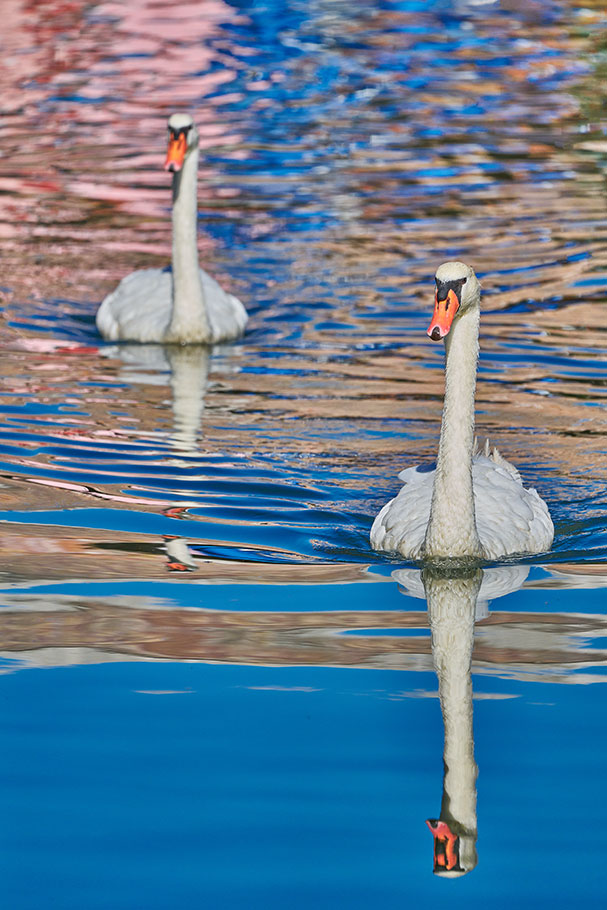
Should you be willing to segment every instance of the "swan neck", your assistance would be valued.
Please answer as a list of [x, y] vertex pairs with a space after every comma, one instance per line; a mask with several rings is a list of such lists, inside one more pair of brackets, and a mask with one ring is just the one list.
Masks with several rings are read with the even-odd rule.
[[205, 340], [200, 338], [194, 339], [189, 337], [193, 325], [209, 332], [208, 321], [198, 262], [197, 233], [197, 190], [198, 148], [192, 148], [185, 157], [182, 169], [173, 175], [172, 244], [172, 283], [173, 291], [171, 320], [166, 341], [174, 341]]
[[477, 300], [476, 305], [469, 306], [454, 322], [446, 341], [445, 390], [439, 446], [429, 521], [424, 546], [424, 555], [429, 558], [481, 558], [482, 552], [476, 525], [472, 476], [472, 461], [474, 442], [475, 392], [479, 348], [478, 341], [480, 311]]

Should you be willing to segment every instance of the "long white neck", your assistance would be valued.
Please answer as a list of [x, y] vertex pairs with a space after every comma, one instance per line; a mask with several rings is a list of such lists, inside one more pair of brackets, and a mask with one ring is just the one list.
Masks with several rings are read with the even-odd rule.
[[483, 572], [478, 569], [475, 573], [462, 577], [441, 578], [424, 571], [424, 578], [432, 637], [432, 652], [439, 685], [439, 694], [444, 726], [444, 767], [443, 792], [440, 818], [448, 823], [457, 833], [468, 837], [466, 851], [473, 851], [477, 828], [476, 805], [476, 789], [477, 767], [474, 757], [471, 663], [474, 635], [475, 608]]
[[197, 189], [198, 147], [190, 149], [185, 157], [182, 169], [173, 175], [172, 244], [172, 270], [173, 292], [171, 321], [165, 338], [166, 342], [205, 342], [211, 339], [207, 311], [199, 271], [197, 241]]
[[456, 318], [446, 340], [445, 394], [440, 438], [430, 514], [424, 545], [424, 556], [428, 558], [467, 557], [480, 558], [482, 554], [475, 518], [472, 476], [472, 460], [474, 440], [474, 417], [480, 311], [478, 305], [473, 305]]

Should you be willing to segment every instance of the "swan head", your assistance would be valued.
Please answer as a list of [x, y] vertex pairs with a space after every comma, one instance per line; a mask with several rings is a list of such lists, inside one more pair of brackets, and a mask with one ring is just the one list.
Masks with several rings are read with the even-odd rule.
[[450, 823], [441, 819], [427, 819], [426, 823], [434, 838], [434, 866], [433, 871], [437, 876], [449, 878], [461, 877], [474, 868], [477, 864], [476, 843], [476, 836], [472, 833], [466, 833], [458, 823]]
[[168, 124], [169, 140], [166, 160], [164, 166], [166, 170], [175, 173], [181, 170], [185, 159], [190, 150], [198, 146], [198, 133], [192, 117], [188, 114], [176, 113], [169, 118]]
[[461, 261], [451, 261], [442, 264], [437, 270], [435, 278], [436, 284], [435, 305], [432, 320], [427, 332], [428, 336], [433, 340], [437, 341], [445, 338], [449, 332], [455, 317], [473, 306], [478, 306], [480, 294], [480, 285], [472, 268]]

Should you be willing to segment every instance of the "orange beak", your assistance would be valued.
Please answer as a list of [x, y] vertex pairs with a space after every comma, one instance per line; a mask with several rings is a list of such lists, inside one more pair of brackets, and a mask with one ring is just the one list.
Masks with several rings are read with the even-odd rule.
[[449, 332], [454, 318], [459, 308], [460, 303], [456, 293], [453, 289], [449, 289], [447, 295], [444, 299], [439, 300], [439, 295], [437, 290], [435, 297], [435, 307], [431, 323], [427, 331], [428, 336], [433, 340], [437, 341], [444, 339]]
[[452, 832], [448, 824], [441, 820], [433, 820], [425, 820], [434, 838], [434, 871], [443, 870], [450, 871], [458, 867], [459, 860], [459, 837]]
[[187, 141], [185, 133], [182, 132], [176, 135], [171, 133], [169, 137], [169, 141], [166, 159], [164, 169], [176, 172], [181, 170], [187, 148]]

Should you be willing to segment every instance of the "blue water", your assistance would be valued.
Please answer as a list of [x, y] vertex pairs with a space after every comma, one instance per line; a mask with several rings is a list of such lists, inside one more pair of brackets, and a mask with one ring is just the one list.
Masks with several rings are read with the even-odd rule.
[[[406, 673], [382, 672], [325, 668], [260, 668], [174, 663], [137, 663], [51, 671], [38, 670], [6, 677], [2, 687], [6, 724], [1, 773], [9, 788], [4, 797], [3, 872], [5, 900], [9, 906], [107, 907], [180, 906], [195, 902], [210, 906], [388, 906], [441, 898], [447, 888], [456, 906], [488, 900], [498, 907], [544, 901], [547, 890], [556, 908], [595, 898], [601, 893], [601, 845], [592, 837], [604, 768], [603, 687], [507, 682], [508, 700], [482, 700], [475, 705], [476, 751], [479, 768], [479, 867], [457, 883], [432, 879], [431, 840], [423, 821], [438, 810], [442, 770], [440, 713], [435, 699], [390, 697], [412, 683]], [[415, 678], [415, 686], [435, 687], [430, 673]]]
[[[455, 907], [564, 907], [602, 900], [603, 843], [595, 834], [607, 751], [604, 732], [607, 440], [604, 422], [607, 288], [601, 11], [541, 0], [531, 5], [455, 2], [213, 2], [200, 5], [17, 6], [0, 41], [7, 69], [0, 77], [0, 234], [3, 239], [0, 473], [0, 663], [3, 894], [10, 910], [161, 907], [400, 907], [445, 900]], [[398, 471], [435, 458], [442, 397], [443, 350], [426, 339], [436, 266], [454, 256], [472, 262], [484, 285], [476, 424], [547, 500], [557, 528], [552, 552], [486, 571], [478, 600], [455, 578], [433, 592], [452, 597], [453, 628], [437, 606], [432, 633], [421, 576], [401, 559], [372, 552], [367, 538], [374, 514], [399, 488]], [[170, 189], [162, 167], [166, 115], [176, 109], [194, 113], [203, 143], [199, 190], [201, 261], [245, 302], [251, 318], [245, 339], [209, 352], [106, 345], [94, 329], [95, 307], [126, 272], [168, 261]], [[469, 783], [477, 763], [476, 800], [476, 865], [454, 882], [433, 875], [433, 843], [425, 821], [441, 814], [444, 735], [460, 748], [450, 770]]]

